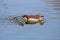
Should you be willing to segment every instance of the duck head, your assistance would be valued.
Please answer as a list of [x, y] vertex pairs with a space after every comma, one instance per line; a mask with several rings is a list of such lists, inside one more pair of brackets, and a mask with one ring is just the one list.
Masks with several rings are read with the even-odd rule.
[[39, 20], [43, 20], [44, 18], [44, 16], [42, 15], [37, 15]]

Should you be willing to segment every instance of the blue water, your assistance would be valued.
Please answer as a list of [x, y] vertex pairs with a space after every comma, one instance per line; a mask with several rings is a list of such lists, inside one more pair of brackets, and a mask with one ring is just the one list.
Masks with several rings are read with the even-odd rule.
[[[54, 6], [49, 5], [52, 3], [50, 2], [49, 2], [46, 0], [0, 0], [0, 40], [60, 40], [60, 10], [56, 10], [55, 11]], [[25, 14], [32, 15], [30, 14], [34, 15], [39, 14], [40, 12], [40, 14], [45, 16], [46, 22], [45, 21], [44, 25], [40, 25], [39, 23], [30, 25], [28, 24], [29, 25], [24, 25], [24, 27], [20, 26], [14, 22], [15, 21], [9, 22], [6, 18], [6, 17], [11, 16], [16, 16], [27, 15]], [[57, 6], [56, 8], [58, 8]], [[54, 5], [54, 4], [53, 3], [53, 5]]]

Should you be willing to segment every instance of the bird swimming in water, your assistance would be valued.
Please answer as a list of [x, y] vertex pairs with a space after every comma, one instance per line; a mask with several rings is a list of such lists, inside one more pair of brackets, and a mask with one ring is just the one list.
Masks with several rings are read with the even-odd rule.
[[[8, 17], [8, 20], [15, 20], [17, 24], [24, 26], [24, 24], [33, 24], [40, 23], [40, 25], [43, 25], [45, 23], [43, 22], [44, 16], [42, 15], [24, 15], [20, 16], [17, 16], [13, 18], [12, 17]], [[21, 21], [21, 19], [22, 19], [22, 20]]]

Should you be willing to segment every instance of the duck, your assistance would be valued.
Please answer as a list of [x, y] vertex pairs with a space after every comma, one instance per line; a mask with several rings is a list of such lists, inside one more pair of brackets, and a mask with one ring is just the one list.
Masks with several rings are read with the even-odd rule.
[[[44, 16], [42, 15], [23, 15], [21, 16], [17, 16], [13, 18], [11, 16], [7, 18], [9, 19], [7, 20], [15, 20], [17, 24], [24, 26], [24, 24], [33, 24], [40, 23], [40, 25], [43, 25], [45, 23], [43, 22]], [[24, 21], [20, 20], [21, 17]]]
[[21, 16], [25, 19], [25, 23], [28, 24], [34, 24], [39, 22], [43, 20], [44, 16], [40, 15], [41, 16], [37, 15], [23, 15], [25, 16]]

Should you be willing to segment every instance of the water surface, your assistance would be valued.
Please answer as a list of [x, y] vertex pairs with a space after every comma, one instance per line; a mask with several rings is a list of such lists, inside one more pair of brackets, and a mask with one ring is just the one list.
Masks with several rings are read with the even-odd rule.
[[[60, 7], [59, 4], [60, 6], [60, 1], [58, 0], [0, 0], [0, 40], [60, 40]], [[20, 26], [13, 21], [10, 23], [6, 18], [6, 17], [11, 16], [20, 16], [26, 14], [30, 14], [28, 15], [33, 14], [31, 15], [39, 14], [40, 12], [40, 14], [45, 16], [46, 22], [45, 21], [44, 25], [40, 25], [38, 22], [38, 24], [30, 25], [24, 25], [24, 27]]]

